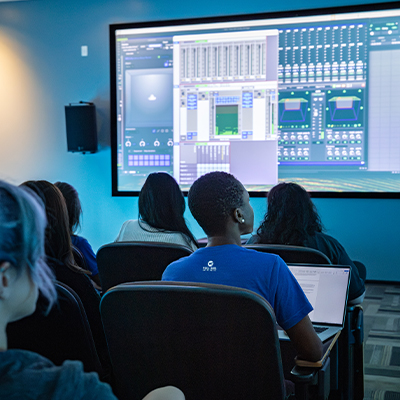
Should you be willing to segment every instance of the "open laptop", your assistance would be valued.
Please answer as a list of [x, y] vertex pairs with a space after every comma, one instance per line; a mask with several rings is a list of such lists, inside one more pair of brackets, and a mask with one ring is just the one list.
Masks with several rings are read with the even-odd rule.
[[[350, 266], [326, 265], [302, 264], [300, 265], [287, 265], [297, 280], [314, 309], [309, 315], [310, 319], [321, 341], [325, 341], [333, 337], [339, 331], [343, 329], [344, 324], [350, 278]], [[279, 339], [287, 340], [288, 338], [284, 331], [279, 330]]]

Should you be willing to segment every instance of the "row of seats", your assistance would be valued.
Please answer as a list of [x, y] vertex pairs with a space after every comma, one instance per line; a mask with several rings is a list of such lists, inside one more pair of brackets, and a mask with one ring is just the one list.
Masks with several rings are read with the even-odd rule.
[[[163, 272], [167, 265], [179, 258], [189, 255], [192, 251], [183, 246], [160, 243], [140, 242], [121, 242], [108, 244], [100, 248], [97, 254], [97, 260], [102, 286], [105, 292], [112, 287], [124, 282], [130, 282], [152, 280], [160, 280]], [[332, 377], [332, 387], [349, 399], [363, 399], [364, 392], [363, 369], [363, 339], [362, 308], [354, 306], [347, 309], [346, 322], [344, 331], [339, 339], [337, 361], [338, 368]], [[331, 264], [327, 256], [318, 250], [298, 246], [263, 244], [245, 245], [247, 248], [279, 255], [288, 264], [298, 263]]]
[[[185, 246], [162, 243], [148, 242], [115, 242], [103, 246], [98, 250], [97, 257], [97, 261], [101, 283], [104, 292], [115, 285], [126, 282], [153, 280], [161, 280], [162, 274], [167, 266], [172, 262], [182, 257], [190, 255], [193, 252]], [[317, 250], [309, 248], [296, 246], [280, 245], [255, 244], [244, 246], [247, 248], [279, 255], [287, 263], [298, 263], [331, 264], [326, 255]]]
[[[280, 362], [266, 368], [266, 359], [273, 363], [280, 359], [275, 327], [267, 333], [264, 325], [257, 322], [266, 319], [265, 324], [271, 324], [270, 310], [267, 302], [259, 296], [240, 289], [216, 288], [211, 285], [173, 285], [163, 282], [142, 284], [122, 284], [128, 282], [160, 280], [166, 265], [192, 252], [185, 247], [160, 243], [130, 242], [126, 243], [113, 243], [100, 248], [97, 255], [100, 278], [104, 292], [110, 289], [103, 297], [101, 304], [101, 312], [113, 368], [113, 386], [120, 398], [140, 398], [154, 388], [168, 384], [172, 384], [182, 389], [188, 398], [265, 398], [254, 393], [274, 393], [275, 398], [279, 399], [282, 381]], [[103, 379], [107, 379], [107, 371], [101, 370], [85, 314], [78, 297], [64, 285], [56, 284], [61, 299], [57, 308], [52, 310], [49, 317], [34, 315], [9, 325], [11, 342], [9, 348], [23, 348], [35, 351], [47, 357], [57, 364], [68, 358], [82, 360], [86, 370], [99, 372]], [[332, 356], [337, 358], [334, 363], [340, 367], [330, 371], [330, 387], [339, 393], [340, 398], [363, 399], [362, 342], [362, 308], [348, 309], [345, 331], [341, 336], [337, 350]], [[278, 254], [288, 263], [302, 262], [321, 264], [331, 263], [326, 256], [316, 250], [293, 246], [251, 245], [247, 247]], [[318, 385], [318, 380], [327, 372], [306, 371], [297, 367], [292, 373], [292, 379], [297, 382], [296, 393], [298, 398], [307, 398], [310, 394], [308, 384]], [[31, 326], [34, 319], [35, 342], [24, 343], [23, 333]], [[260, 381], [272, 382], [275, 389], [254, 383], [261, 372], [263, 377]], [[247, 301], [256, 309], [257, 318], [243, 308]], [[245, 386], [251, 386], [254, 394], [238, 395]], [[237, 376], [233, 369], [241, 370], [241, 379], [235, 378], [236, 385], [228, 379]], [[275, 350], [265, 348], [262, 352], [263, 346], [272, 346]], [[323, 398], [325, 391], [321, 393], [315, 398]], [[238, 337], [231, 337], [233, 332], [237, 332]], [[275, 324], [272, 311], [272, 327]], [[218, 385], [213, 381], [212, 376], [218, 381]], [[220, 375], [226, 369], [227, 375]], [[75, 305], [65, 305], [70, 301]], [[72, 307], [75, 311], [75, 317], [71, 311]], [[329, 370], [329, 364], [324, 366]]]

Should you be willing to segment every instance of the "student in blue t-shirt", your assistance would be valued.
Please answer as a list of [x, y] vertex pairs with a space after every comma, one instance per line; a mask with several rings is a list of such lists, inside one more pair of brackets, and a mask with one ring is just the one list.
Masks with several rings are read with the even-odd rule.
[[288, 334], [300, 358], [311, 361], [319, 360], [322, 356], [322, 344], [315, 332], [308, 315], [312, 308], [302, 290], [286, 265], [280, 257], [247, 249], [241, 247], [241, 235], [251, 233], [253, 229], [254, 213], [249, 201], [248, 193], [240, 182], [233, 176], [224, 172], [212, 172], [201, 177], [192, 184], [188, 197], [189, 207], [194, 217], [208, 236], [208, 245], [192, 254], [169, 265], [163, 275], [162, 280], [214, 283], [240, 287], [251, 290], [263, 296], [271, 305], [275, 311], [277, 322]]

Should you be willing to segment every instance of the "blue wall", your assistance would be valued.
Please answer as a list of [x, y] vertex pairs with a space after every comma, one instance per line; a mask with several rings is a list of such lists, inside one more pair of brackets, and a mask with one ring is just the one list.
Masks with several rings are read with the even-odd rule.
[[[249, 13], [329, 6], [347, 5], [346, 1], [311, 0], [302, 3], [292, 0], [284, 0], [280, 2], [224, 0], [206, 0], [195, 2], [149, 0], [145, 1], [123, 0], [32, 0], [28, 1], [0, 3], [0, 177], [17, 184], [29, 179], [46, 179], [53, 182], [59, 180], [68, 181], [79, 190], [84, 210], [82, 234], [87, 237], [95, 249], [115, 238], [124, 220], [137, 217], [137, 198], [111, 198], [111, 171], [109, 139], [109, 66], [108, 25], [112, 23]], [[367, 266], [369, 279], [394, 280], [400, 281], [400, 200], [315, 199], [315, 202], [328, 232], [341, 241], [352, 258], [362, 260]], [[100, 146], [100, 152], [94, 155], [69, 154], [66, 149], [64, 105], [81, 100], [92, 101], [97, 105]], [[256, 222], [260, 221], [265, 211], [265, 199], [251, 199], [256, 215]], [[205, 236], [188, 212], [187, 221], [197, 237]], [[80, 57], [81, 45], [88, 45], [89, 57]], [[352, 4], [362, 4], [353, 0]]]

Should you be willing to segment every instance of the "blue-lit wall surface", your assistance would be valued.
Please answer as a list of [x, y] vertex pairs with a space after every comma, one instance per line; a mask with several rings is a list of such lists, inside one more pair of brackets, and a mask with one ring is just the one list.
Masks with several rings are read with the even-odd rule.
[[[114, 240], [124, 220], [137, 217], [137, 198], [112, 198], [111, 193], [111, 170], [109, 104], [109, 50], [108, 25], [113, 23], [187, 18], [276, 11], [304, 8], [339, 6], [363, 2], [309, 0], [305, 2], [286, 0], [280, 2], [227, 0], [194, 2], [150, 0], [143, 1], [127, 0], [32, 0], [0, 3], [0, 177], [17, 184], [29, 179], [39, 179], [67, 181], [76, 187], [80, 195], [84, 212], [81, 234], [89, 240], [95, 249]], [[400, 200], [378, 199], [315, 199], [316, 204], [329, 234], [337, 238], [345, 247], [352, 258], [363, 261], [367, 267], [369, 280], [400, 280]], [[97, 106], [100, 150], [97, 154], [87, 155], [67, 153], [64, 106], [81, 100], [93, 101]], [[255, 211], [256, 225], [262, 218], [266, 207], [265, 199], [257, 198], [251, 201]], [[205, 235], [187, 211], [188, 224], [198, 238]], [[82, 45], [88, 46], [88, 57], [81, 57]]]

